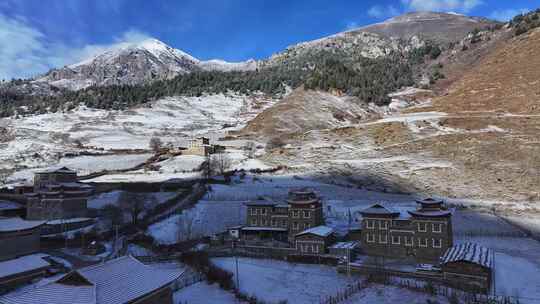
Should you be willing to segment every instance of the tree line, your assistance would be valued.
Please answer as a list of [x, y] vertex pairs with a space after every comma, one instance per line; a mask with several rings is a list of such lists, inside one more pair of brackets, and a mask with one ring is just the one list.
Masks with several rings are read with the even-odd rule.
[[177, 95], [188, 96], [199, 96], [206, 94], [226, 93], [231, 91], [246, 94], [260, 92], [274, 96], [285, 93], [287, 87], [296, 88], [305, 84], [306, 88], [322, 90], [338, 89], [348, 94], [357, 96], [364, 101], [384, 105], [389, 103], [388, 93], [405, 86], [412, 86], [415, 82], [413, 70], [415, 66], [423, 62], [424, 58], [437, 58], [442, 49], [433, 44], [428, 44], [407, 54], [395, 53], [375, 59], [349, 54], [339, 50], [331, 52], [322, 50], [306, 55], [284, 65], [264, 67], [254, 71], [197, 71], [170, 79], [139, 85], [92, 86], [78, 91], [54, 90], [55, 94], [45, 95], [22, 93], [12, 90], [13, 84], [0, 86], [0, 118], [20, 114], [36, 114], [70, 110], [81, 104], [93, 108], [112, 110], [120, 110], [142, 105], [164, 97]]

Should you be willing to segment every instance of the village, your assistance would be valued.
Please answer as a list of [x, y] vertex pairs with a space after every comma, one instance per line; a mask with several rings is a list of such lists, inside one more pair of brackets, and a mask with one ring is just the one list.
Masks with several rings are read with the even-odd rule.
[[[334, 272], [336, 288], [318, 295], [320, 303], [343, 303], [372, 286], [392, 286], [451, 303], [489, 303], [523, 303], [519, 296], [497, 293], [495, 268], [508, 268], [500, 264], [492, 247], [473, 241], [457, 241], [456, 230], [461, 237], [463, 229], [459, 205], [428, 197], [390, 200], [379, 201], [375, 198], [341, 212], [330, 202], [340, 198], [339, 190], [329, 197], [324, 185], [297, 179], [273, 190], [260, 191], [256, 183], [268, 178], [259, 169], [253, 172], [235, 171], [188, 180], [173, 180], [161, 183], [98, 183], [81, 181], [76, 172], [67, 167], [56, 167], [35, 172], [32, 183], [16, 184], [0, 193], [0, 303], [29, 303], [46, 294], [50, 303], [74, 303], [76, 298], [82, 303], [110, 303], [103, 298], [113, 296], [121, 303], [191, 303], [188, 299], [196, 299], [187, 290], [203, 281], [218, 283], [232, 297], [244, 303], [305, 303], [301, 298], [260, 299], [242, 290], [246, 277], [238, 272], [258, 261], [271, 261], [299, 265], [327, 267], [322, 273]], [[205, 137], [190, 141], [187, 148], [180, 149], [184, 155], [208, 156], [225, 152], [225, 147], [211, 144]], [[251, 192], [237, 203], [225, 205], [228, 199], [221, 198], [219, 192], [236, 184]], [[201, 218], [209, 210], [217, 213], [210, 220]], [[239, 257], [247, 264], [238, 268]], [[521, 236], [520, 231], [513, 230], [511, 236]], [[280, 176], [270, 175], [270, 184]], [[207, 211], [196, 211], [204, 205]]]

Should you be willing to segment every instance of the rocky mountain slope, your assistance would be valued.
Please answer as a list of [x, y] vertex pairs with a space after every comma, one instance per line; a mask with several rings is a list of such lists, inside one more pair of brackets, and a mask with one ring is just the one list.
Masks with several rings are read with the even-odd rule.
[[415, 12], [392, 18], [384, 22], [340, 33], [312, 41], [304, 42], [288, 47], [285, 51], [275, 54], [263, 64], [271, 66], [299, 61], [303, 57], [322, 51], [334, 52], [338, 50], [352, 56], [359, 56], [375, 58], [387, 55], [393, 52], [406, 52], [423, 45], [428, 41], [444, 46], [460, 40], [475, 29], [483, 29], [496, 26], [497, 22], [481, 18], [470, 17], [456, 14], [425, 12]]

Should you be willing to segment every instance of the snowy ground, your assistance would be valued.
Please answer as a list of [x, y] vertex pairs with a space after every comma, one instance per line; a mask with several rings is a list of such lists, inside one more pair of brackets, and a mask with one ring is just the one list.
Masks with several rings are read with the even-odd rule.
[[175, 292], [173, 296], [173, 304], [188, 304], [209, 303], [232, 304], [238, 304], [233, 294], [223, 290], [216, 284], [210, 285], [206, 282], [203, 281], [190, 286]]
[[[348, 281], [347, 276], [337, 273], [334, 267], [315, 265], [293, 264], [280, 261], [243, 258], [239, 258], [239, 278], [240, 290], [245, 293], [256, 296], [262, 300], [275, 303], [281, 300], [289, 299], [289, 303], [301, 304], [306, 303], [317, 303], [327, 295], [333, 295], [345, 287]], [[212, 260], [220, 267], [235, 273], [235, 262], [234, 258], [217, 258]]]
[[446, 298], [439, 296], [431, 296], [427, 294], [413, 291], [406, 289], [393, 286], [375, 285], [375, 284], [357, 293], [343, 303], [346, 304], [374, 303], [381, 304], [393, 304], [397, 303], [420, 304], [430, 303], [427, 301], [432, 301], [431, 303], [436, 303], [443, 304], [449, 302]]
[[245, 223], [245, 208], [242, 201], [220, 202], [202, 200], [192, 209], [183, 211], [183, 213], [174, 215], [160, 222], [153, 224], [148, 228], [147, 233], [153, 237], [159, 244], [169, 244], [177, 242], [184, 239], [189, 235], [193, 238], [203, 236], [209, 236], [219, 232], [223, 232], [229, 227]]
[[82, 156], [71, 158], [62, 158], [58, 165], [67, 167], [76, 171], [80, 175], [84, 175], [105, 170], [115, 170], [128, 169], [143, 163], [153, 155], [148, 153], [146, 154], [111, 155], [95, 156]]

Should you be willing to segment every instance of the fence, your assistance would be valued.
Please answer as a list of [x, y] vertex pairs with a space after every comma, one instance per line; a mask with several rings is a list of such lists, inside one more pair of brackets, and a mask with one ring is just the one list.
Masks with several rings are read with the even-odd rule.
[[361, 290], [366, 288], [370, 284], [365, 280], [360, 280], [351, 284], [342, 290], [337, 292], [335, 295], [326, 297], [325, 299], [320, 302], [320, 304], [337, 304], [342, 302], [348, 299], [353, 295]]

